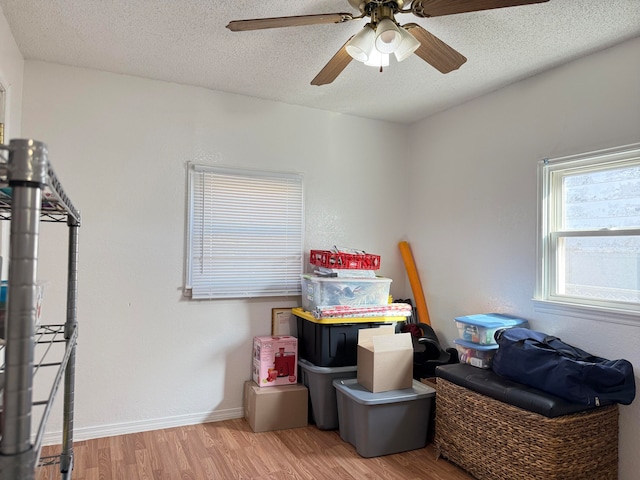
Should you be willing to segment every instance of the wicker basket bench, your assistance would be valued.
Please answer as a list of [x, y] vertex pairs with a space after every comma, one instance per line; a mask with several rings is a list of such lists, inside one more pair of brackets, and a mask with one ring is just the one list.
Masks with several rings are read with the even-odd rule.
[[[456, 464], [481, 480], [616, 480], [618, 469], [618, 405], [587, 409], [567, 403], [557, 398], [527, 387], [520, 389], [518, 384], [499, 377], [489, 370], [482, 370], [466, 365], [450, 365], [437, 368], [435, 435], [434, 445], [438, 454]], [[493, 395], [512, 397], [520, 406], [512, 405], [457, 384], [450, 379], [442, 378], [442, 368], [452, 368], [455, 374], [452, 378], [458, 383], [465, 383], [465, 370], [476, 376], [476, 384]], [[545, 414], [534, 412], [521, 406], [534, 407]], [[574, 413], [562, 414], [567, 411], [583, 409]], [[541, 398], [532, 398], [537, 391]], [[496, 380], [500, 386], [490, 384]]]

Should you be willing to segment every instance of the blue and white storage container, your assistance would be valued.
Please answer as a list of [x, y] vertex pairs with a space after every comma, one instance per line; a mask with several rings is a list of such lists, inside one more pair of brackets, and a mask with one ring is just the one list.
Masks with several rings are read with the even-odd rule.
[[455, 339], [454, 343], [457, 349], [460, 363], [465, 363], [480, 368], [487, 369], [491, 367], [493, 357], [498, 349], [498, 344], [488, 345], [483, 345], [476, 343], [470, 342], [460, 339]]
[[496, 345], [494, 337], [495, 332], [500, 329], [517, 327], [528, 328], [528, 321], [514, 316], [496, 313], [490, 313], [486, 314], [478, 314], [458, 317], [454, 318], [458, 329], [459, 337], [462, 340], [482, 345]]

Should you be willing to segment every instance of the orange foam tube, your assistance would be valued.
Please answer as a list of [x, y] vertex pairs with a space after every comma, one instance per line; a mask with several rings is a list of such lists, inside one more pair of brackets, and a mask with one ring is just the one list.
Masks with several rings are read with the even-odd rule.
[[405, 266], [412, 290], [416, 306], [418, 321], [425, 324], [430, 325], [430, 320], [426, 302], [421, 283], [409, 244], [405, 241], [399, 242], [399, 247]]

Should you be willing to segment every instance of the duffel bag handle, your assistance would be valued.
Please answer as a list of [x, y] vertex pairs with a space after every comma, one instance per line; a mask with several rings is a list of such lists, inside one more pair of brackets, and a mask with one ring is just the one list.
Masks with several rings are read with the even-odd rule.
[[563, 342], [561, 339], [553, 336], [546, 336], [543, 343], [563, 356], [571, 359], [589, 363], [598, 363], [604, 359], [592, 355], [587, 352]]
[[601, 363], [604, 359], [590, 354], [582, 350], [567, 344], [557, 337], [549, 336], [546, 336], [543, 341], [531, 338], [521, 340], [521, 342], [529, 344], [545, 350], [554, 352], [563, 357], [576, 361], [587, 363]]

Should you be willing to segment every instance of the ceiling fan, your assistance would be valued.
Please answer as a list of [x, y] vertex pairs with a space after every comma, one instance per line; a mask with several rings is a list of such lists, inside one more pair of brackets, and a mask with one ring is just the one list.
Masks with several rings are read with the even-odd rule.
[[361, 13], [357, 16], [347, 13], [318, 14], [230, 21], [226, 27], [232, 31], [245, 31], [274, 28], [336, 23], [342, 23], [367, 17], [371, 19], [360, 32], [350, 38], [329, 61], [311, 82], [312, 86], [332, 83], [353, 59], [381, 68], [388, 65], [389, 55], [393, 54], [397, 61], [402, 61], [414, 53], [441, 72], [445, 74], [457, 69], [468, 60], [464, 56], [417, 24], [411, 23], [400, 25], [395, 19], [395, 15], [411, 13], [418, 17], [423, 18], [548, 2], [548, 0], [357, 0], [348, 0], [349, 4]]

